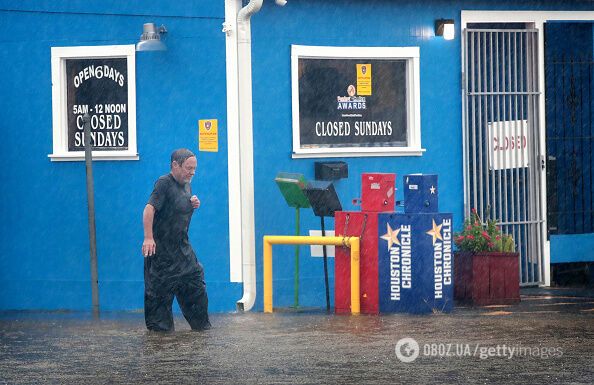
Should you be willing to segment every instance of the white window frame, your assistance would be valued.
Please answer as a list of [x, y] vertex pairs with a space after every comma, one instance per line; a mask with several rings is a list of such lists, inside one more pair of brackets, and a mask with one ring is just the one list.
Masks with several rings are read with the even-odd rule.
[[[292, 102], [293, 136], [293, 147], [292, 158], [339, 157], [403, 156], [421, 156], [425, 150], [421, 146], [420, 101], [420, 47], [337, 47], [292, 45], [291, 54]], [[407, 64], [407, 118], [407, 146], [378, 147], [347, 147], [333, 148], [329, 147], [311, 148], [301, 148], [300, 140], [299, 113], [298, 58], [316, 58], [335, 59], [339, 58], [356, 59], [405, 59]]]
[[127, 58], [128, 84], [128, 150], [93, 151], [92, 155], [94, 160], [138, 160], [136, 130], [136, 97], [135, 74], [135, 45], [113, 45], [111, 46], [87, 46], [65, 47], [51, 47], [52, 88], [53, 141], [53, 153], [48, 155], [51, 161], [77, 161], [84, 160], [84, 151], [68, 151], [68, 134], [66, 105], [67, 101], [66, 70], [66, 59], [79, 58]]

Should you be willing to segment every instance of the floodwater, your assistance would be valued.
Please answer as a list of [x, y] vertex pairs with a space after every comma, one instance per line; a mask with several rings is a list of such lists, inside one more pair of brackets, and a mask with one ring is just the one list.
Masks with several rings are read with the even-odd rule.
[[[143, 315], [138, 313], [103, 313], [98, 321], [85, 313], [68, 313], [8, 312], [0, 313], [0, 384], [120, 384], [143, 383], [176, 384], [311, 384], [488, 383], [508, 384], [561, 383], [594, 384], [594, 291], [578, 293], [559, 290], [523, 291], [520, 305], [474, 308], [457, 306], [452, 313], [420, 316], [399, 314], [349, 316], [328, 314], [324, 311], [227, 314], [211, 314], [212, 330], [192, 332], [182, 317], [175, 317], [176, 331], [167, 335], [145, 331]], [[406, 337], [414, 338], [419, 346], [418, 357], [408, 364], [397, 357], [395, 349], [399, 340]], [[400, 350], [406, 360], [413, 356], [407, 345]]]

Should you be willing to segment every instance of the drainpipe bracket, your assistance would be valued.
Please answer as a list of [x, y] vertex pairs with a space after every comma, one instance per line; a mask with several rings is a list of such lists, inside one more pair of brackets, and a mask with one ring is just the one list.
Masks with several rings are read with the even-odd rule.
[[233, 29], [232, 23], [228, 22], [224, 22], [223, 24], [222, 22], [223, 29], [222, 27], [222, 32], [226, 34], [226, 36], [231, 36]]

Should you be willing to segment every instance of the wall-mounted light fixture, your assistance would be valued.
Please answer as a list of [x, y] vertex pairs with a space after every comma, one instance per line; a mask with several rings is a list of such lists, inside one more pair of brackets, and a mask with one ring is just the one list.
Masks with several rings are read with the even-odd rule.
[[435, 36], [442, 36], [446, 40], [450, 40], [454, 39], [455, 34], [454, 23], [454, 19], [439, 19], [435, 21]]
[[162, 51], [167, 50], [166, 46], [161, 40], [161, 35], [166, 33], [167, 31], [163, 24], [158, 29], [154, 23], [145, 23], [143, 26], [143, 32], [138, 43], [136, 45], [136, 51]]

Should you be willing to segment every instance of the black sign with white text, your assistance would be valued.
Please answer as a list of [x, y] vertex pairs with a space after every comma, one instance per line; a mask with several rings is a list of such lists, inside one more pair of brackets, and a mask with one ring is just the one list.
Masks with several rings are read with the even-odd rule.
[[299, 135], [301, 148], [338, 147], [390, 147], [407, 146], [407, 61], [400, 59], [390, 59], [298, 58], [299, 83]]
[[68, 151], [84, 151], [84, 138], [83, 115], [87, 112], [91, 118], [91, 134], [93, 150], [128, 150], [128, 81], [127, 58], [98, 58], [94, 59], [66, 59], [67, 97]]

